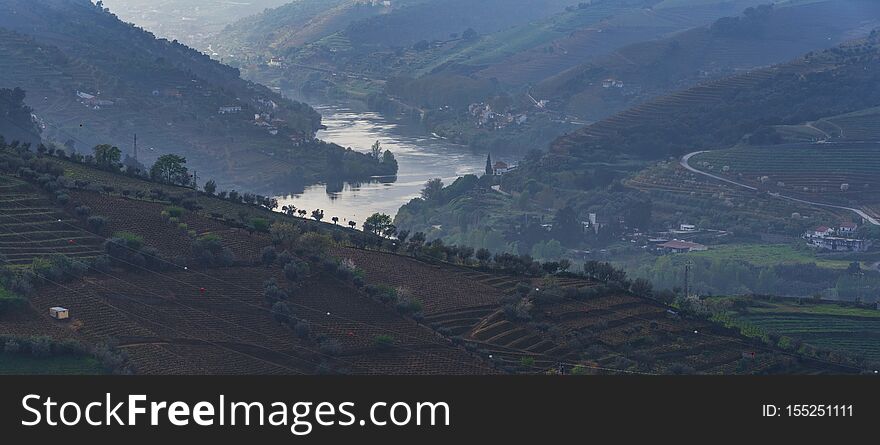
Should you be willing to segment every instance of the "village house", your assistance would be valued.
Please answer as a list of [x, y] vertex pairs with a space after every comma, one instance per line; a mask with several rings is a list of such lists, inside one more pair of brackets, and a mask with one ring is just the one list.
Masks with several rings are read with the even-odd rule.
[[616, 79], [610, 78], [609, 79], [605, 79], [602, 84], [603, 88], [607, 88], [606, 89], [614, 87], [615, 88], [623, 88], [624, 86], [624, 82]]
[[854, 234], [857, 228], [856, 223], [846, 223], [841, 223], [836, 230], [826, 226], [820, 226], [811, 231], [807, 232], [803, 236], [807, 241], [810, 246], [824, 250], [862, 252], [866, 251], [871, 247], [871, 242], [846, 236]]
[[237, 113], [242, 111], [242, 107], [240, 106], [222, 106], [224, 107], [219, 107], [218, 112], [218, 114], [232, 114]]
[[854, 223], [850, 222], [845, 222], [840, 224], [837, 230], [838, 234], [852, 234], [858, 229], [858, 225]]
[[502, 161], [497, 161], [493, 166], [493, 172], [495, 176], [500, 176], [510, 171], [511, 167], [506, 163]]
[[672, 240], [656, 246], [662, 252], [674, 254], [703, 251], [709, 250], [707, 246], [697, 243], [679, 240]]

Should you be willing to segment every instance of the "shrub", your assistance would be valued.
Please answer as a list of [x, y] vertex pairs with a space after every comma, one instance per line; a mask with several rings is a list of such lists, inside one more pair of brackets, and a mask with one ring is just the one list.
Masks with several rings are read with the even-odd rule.
[[285, 291], [273, 283], [264, 288], [264, 297], [269, 304], [273, 305], [278, 302], [286, 300], [290, 297]]
[[300, 280], [308, 276], [310, 269], [308, 262], [294, 260], [285, 265], [283, 270], [286, 278], [291, 281], [295, 282]]
[[374, 343], [377, 348], [381, 350], [388, 350], [392, 348], [394, 344], [394, 337], [384, 334], [380, 334], [382, 335], [377, 335], [374, 339]]
[[231, 251], [224, 246], [219, 236], [212, 234], [207, 234], [193, 241], [193, 253], [198, 263], [204, 266], [230, 266], [234, 261], [234, 256]]
[[280, 253], [277, 258], [278, 263], [283, 267], [284, 267], [288, 264], [294, 259], [293, 255], [289, 252], [285, 250]]
[[107, 221], [105, 217], [99, 216], [92, 216], [87, 219], [88, 226], [93, 232], [100, 233], [106, 225]]
[[310, 334], [310, 325], [304, 321], [300, 321], [295, 324], [294, 330], [295, 334], [300, 338], [305, 339], [309, 338]]
[[293, 320], [293, 313], [288, 304], [282, 301], [277, 301], [272, 305], [271, 312], [272, 315], [275, 320], [280, 323], [285, 324], [291, 323]]
[[267, 219], [261, 218], [252, 218], [250, 225], [253, 230], [259, 232], [265, 232], [265, 233], [269, 232], [270, 223]]
[[502, 309], [507, 318], [514, 321], [523, 320], [531, 320], [531, 310], [533, 309], [533, 305], [527, 298], [523, 298], [515, 302], [504, 305]]
[[82, 205], [84, 206], [78, 206], [75, 208], [75, 212], [78, 216], [82, 218], [86, 218], [90, 215], [91, 211], [91, 210], [88, 206]]
[[175, 206], [170, 206], [165, 208], [164, 212], [166, 212], [170, 217], [174, 217], [179, 218], [183, 216], [184, 210], [183, 208]]
[[278, 256], [276, 249], [272, 246], [267, 246], [262, 249], [261, 254], [261, 260], [264, 265], [269, 266], [274, 263]]
[[338, 341], [329, 337], [325, 336], [321, 336], [319, 340], [319, 351], [323, 354], [327, 355], [334, 356], [338, 355], [341, 351], [341, 346]]
[[296, 245], [298, 251], [306, 255], [318, 255], [327, 251], [332, 242], [329, 237], [318, 233], [310, 232], [299, 237]]

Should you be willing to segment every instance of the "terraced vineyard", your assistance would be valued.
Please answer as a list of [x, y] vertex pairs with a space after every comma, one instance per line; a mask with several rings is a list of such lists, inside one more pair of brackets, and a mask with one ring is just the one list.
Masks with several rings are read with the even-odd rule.
[[755, 326], [766, 332], [801, 340], [807, 344], [833, 351], [837, 351], [874, 361], [880, 361], [880, 311], [869, 309], [856, 309], [830, 304], [798, 304], [791, 302], [772, 302], [757, 301], [743, 313], [733, 315], [736, 319], [749, 325]]
[[822, 202], [837, 204], [871, 205], [880, 202], [880, 183], [876, 174], [880, 169], [880, 144], [870, 143], [850, 143], [838, 142], [817, 144], [792, 144], [764, 147], [741, 147], [707, 152], [694, 156], [691, 160], [691, 165], [704, 171], [725, 176], [737, 181], [789, 195], [796, 195]]
[[102, 253], [101, 239], [71, 228], [69, 224], [75, 220], [58, 209], [31, 185], [15, 178], [0, 175], [0, 232], [0, 257], [13, 264], [20, 265], [30, 264], [35, 258], [46, 258], [55, 254], [62, 254], [72, 258], [92, 258]]
[[[575, 276], [531, 278], [394, 254], [333, 245], [328, 254], [351, 261], [364, 273], [365, 283], [405, 289], [422, 305], [422, 316], [406, 317], [391, 305], [377, 302], [359, 287], [315, 266], [291, 288], [280, 265], [260, 265], [258, 253], [272, 242], [269, 236], [239, 231], [201, 213], [187, 211], [181, 217], [195, 232], [219, 234], [240, 260], [231, 266], [209, 268], [168, 264], [163, 270], [118, 265], [66, 283], [44, 282], [30, 298], [32, 311], [0, 318], [0, 332], [76, 339], [91, 344], [112, 343], [124, 350], [136, 372], [147, 374], [293, 374], [331, 371], [358, 374], [468, 374], [553, 372], [560, 367], [593, 373], [724, 372], [816, 372], [824, 370], [806, 362], [787, 369], [777, 351], [768, 350], [746, 368], [740, 363], [742, 353], [756, 348], [754, 343], [708, 322], [683, 318], [655, 300], [622, 292], [598, 293], [593, 297], [568, 297], [590, 291], [597, 283]], [[98, 255], [102, 238], [89, 234], [71, 214], [73, 206], [85, 204], [108, 219], [106, 232], [129, 231], [142, 235], [146, 245], [156, 247], [163, 256], [192, 256], [186, 235], [158, 215], [167, 204], [122, 197], [115, 193], [69, 190], [70, 204], [52, 212], [48, 226], [65, 230], [65, 238], [88, 237]], [[288, 306], [296, 318], [309, 326], [307, 336], [277, 321], [263, 294], [264, 283], [271, 278], [289, 290]], [[21, 180], [6, 177], [1, 197], [7, 207], [22, 198], [33, 208], [53, 208], [52, 201]], [[557, 290], [567, 297], [550, 303], [535, 301], [526, 318], [510, 316], [509, 306], [524, 286]], [[61, 305], [71, 310], [71, 320], [63, 323], [50, 319], [44, 308]], [[46, 254], [62, 253], [72, 245], [68, 242], [47, 246]], [[291, 218], [290, 222], [304, 225], [313, 223]], [[32, 252], [20, 261], [38, 256]]]
[[774, 222], [774, 225], [783, 225], [792, 220], [791, 216], [796, 213], [801, 215], [801, 225], [818, 225], [833, 221], [844, 221], [851, 217], [849, 212], [841, 210], [813, 207], [789, 201], [777, 199], [765, 193], [759, 193], [703, 177], [681, 167], [678, 162], [662, 162], [641, 171], [626, 181], [626, 185], [647, 193], [652, 197], [653, 211], [657, 217], [676, 222], [680, 215], [686, 215], [690, 218], [708, 218], [713, 227], [722, 228], [730, 227], [733, 220], [744, 224]]

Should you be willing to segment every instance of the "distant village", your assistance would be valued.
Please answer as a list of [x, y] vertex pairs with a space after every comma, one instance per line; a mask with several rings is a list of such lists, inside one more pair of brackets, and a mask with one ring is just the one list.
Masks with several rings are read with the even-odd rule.
[[821, 250], [851, 252], [863, 252], [868, 250], [871, 246], [871, 242], [867, 240], [854, 238], [855, 233], [858, 228], [857, 224], [850, 222], [840, 223], [836, 228], [825, 226], [821, 226], [805, 233], [802, 237], [807, 240], [808, 245]]

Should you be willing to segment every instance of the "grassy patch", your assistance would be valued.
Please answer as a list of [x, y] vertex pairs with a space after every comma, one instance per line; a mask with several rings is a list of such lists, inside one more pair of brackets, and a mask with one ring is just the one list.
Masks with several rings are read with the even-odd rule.
[[846, 269], [849, 265], [849, 261], [817, 259], [813, 252], [796, 248], [789, 245], [732, 244], [714, 247], [707, 251], [687, 254], [691, 256], [714, 259], [741, 261], [757, 266], [770, 267], [781, 264], [805, 264], [814, 263], [818, 266], [833, 269]]

